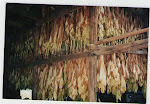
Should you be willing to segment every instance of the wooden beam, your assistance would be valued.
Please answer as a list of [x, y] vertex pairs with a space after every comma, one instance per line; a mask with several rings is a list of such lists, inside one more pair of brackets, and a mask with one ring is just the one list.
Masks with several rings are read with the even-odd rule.
[[143, 29], [129, 33], [118, 36], [113, 37], [99, 41], [93, 44], [98, 45], [105, 43], [116, 40], [125, 38], [135, 35], [143, 33], [149, 31], [149, 28], [144, 28], [146, 29]]
[[53, 57], [49, 59], [36, 59], [31, 62], [27, 63], [21, 63], [23, 62], [17, 63], [12, 65], [12, 67], [21, 67], [32, 66], [44, 64], [50, 64], [50, 65], [54, 62], [56, 62], [70, 60], [79, 58], [88, 57], [98, 56], [104, 54], [109, 54], [123, 52], [128, 52], [135, 51], [141, 49], [148, 48], [148, 39], [142, 39], [144, 40], [140, 40], [133, 42], [125, 44], [112, 46], [96, 46], [94, 49], [86, 51], [86, 52], [77, 53], [68, 55], [61, 56], [57, 57]]
[[48, 61], [52, 62], [50, 63], [55, 62], [67, 60], [70, 60], [80, 58], [88, 57], [89, 56], [89, 52], [87, 51], [88, 52], [84, 52], [73, 54], [62, 56], [57, 57], [53, 57]]
[[[96, 95], [97, 97], [96, 90], [96, 83], [97, 79], [96, 81], [97, 69], [97, 57], [95, 56], [91, 57], [88, 58], [89, 62], [89, 66], [88, 77], [88, 101], [92, 102], [96, 102], [97, 98]], [[95, 43], [93, 42], [97, 41], [97, 28], [98, 14], [97, 7], [90, 7], [90, 13], [88, 14], [92, 15], [90, 17], [90, 32], [89, 30], [90, 37], [89, 35], [90, 39], [89, 40], [90, 44]]]
[[26, 63], [21, 62], [16, 64], [10, 65], [13, 67], [17, 67], [15, 68], [19, 67], [23, 67], [21, 68], [28, 66], [34, 66], [44, 64], [48, 64], [52, 65], [53, 62], [65, 61], [69, 60], [73, 60], [74, 59], [88, 57], [89, 55], [89, 51], [85, 52], [79, 53], [67, 55], [55, 57], [53, 57], [49, 59], [36, 59], [30, 62]]
[[124, 52], [127, 53], [138, 54], [142, 54], [143, 56], [143, 54], [147, 55], [149, 53], [147, 51], [137, 50], [139, 51], [134, 51]]
[[125, 44], [112, 46], [97, 46], [95, 49], [91, 50], [90, 55], [96, 55], [109, 54], [123, 52], [131, 51], [134, 50], [134, 51], [138, 49], [144, 48], [148, 48], [148, 39], [142, 39], [144, 40], [140, 40], [133, 42]]
[[[130, 48], [122, 51], [123, 52], [127, 52], [127, 53], [132, 51], [136, 51], [136, 50], [148, 48], [148, 43], [147, 43], [145, 44], [144, 44], [133, 47]], [[141, 54], [142, 54], [142, 53], [141, 52]], [[144, 54], [144, 53], [143, 52], [143, 54]]]

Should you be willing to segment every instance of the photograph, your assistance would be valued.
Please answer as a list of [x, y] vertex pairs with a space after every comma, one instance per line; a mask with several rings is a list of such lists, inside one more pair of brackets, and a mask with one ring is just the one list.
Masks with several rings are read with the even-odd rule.
[[6, 4], [4, 51], [3, 85], [2, 99], [38, 100], [47, 101], [80, 102], [122, 103], [146, 103], [147, 91], [147, 80], [148, 58], [149, 19], [149, 8], [103, 6], [73, 5], [36, 4], [14, 3], [8, 3]]

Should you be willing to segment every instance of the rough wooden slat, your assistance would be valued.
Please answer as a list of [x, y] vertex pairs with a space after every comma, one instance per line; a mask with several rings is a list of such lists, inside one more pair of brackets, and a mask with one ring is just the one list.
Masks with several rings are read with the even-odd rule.
[[140, 40], [133, 42], [121, 45], [110, 46], [104, 47], [106, 46], [97, 46], [96, 49], [92, 50], [90, 53], [91, 55], [95, 55], [110, 54], [114, 53], [125, 52], [130, 51], [134, 49], [135, 50], [142, 48], [141, 46], [145, 45], [144, 46], [146, 49], [147, 47], [145, 46], [148, 46], [148, 39], [142, 39], [144, 40]]
[[131, 51], [136, 51], [136, 50], [148, 48], [148, 43], [140, 45], [133, 47], [129, 48], [131, 49], [124, 50], [121, 52], [127, 52], [127, 53]]
[[137, 50], [139, 51], [134, 51], [124, 52], [126, 53], [139, 54], [143, 54], [141, 55], [146, 54], [147, 56], [148, 52], [147, 51]]
[[69, 60], [80, 58], [83, 57], [81, 58], [88, 57], [89, 56], [89, 52], [81, 52], [83, 53], [79, 53], [68, 55], [56, 57], [53, 57], [48, 61], [52, 62], [56, 62], [60, 61]]
[[[97, 57], [95, 56], [91, 57], [88, 58], [89, 62], [89, 66], [88, 79], [88, 101], [92, 102], [96, 102], [97, 97], [96, 96], [96, 80], [97, 82], [96, 78], [97, 68], [96, 62], [97, 64]], [[90, 19], [90, 32], [89, 30], [90, 37], [89, 35], [90, 39], [89, 40], [90, 44], [95, 43], [93, 42], [97, 41], [97, 26], [98, 16], [97, 9], [98, 11], [97, 7], [90, 7], [90, 16], [91, 14]]]
[[21, 62], [16, 64], [11, 65], [11, 67], [17, 67], [15, 68], [19, 67], [23, 67], [21, 68], [29, 66], [34, 66], [44, 64], [48, 64], [52, 65], [53, 62], [56, 62], [70, 60], [79, 58], [88, 57], [89, 56], [89, 52], [88, 51], [86, 52], [78, 53], [74, 54], [61, 56], [55, 57], [53, 57], [49, 59], [37, 59], [30, 62], [26, 63]]
[[105, 43], [116, 40], [121, 39], [135, 35], [143, 33], [149, 31], [149, 28], [144, 28], [146, 29], [143, 29], [129, 33], [118, 36], [113, 37], [99, 41], [93, 44], [97, 45]]

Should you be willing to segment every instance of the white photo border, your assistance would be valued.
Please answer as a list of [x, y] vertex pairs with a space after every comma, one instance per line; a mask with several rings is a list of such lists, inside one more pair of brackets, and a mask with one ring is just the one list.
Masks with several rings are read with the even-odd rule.
[[[150, 8], [150, 0], [81, 0], [83, 1], [79, 0], [0, 0], [0, 104], [11, 104], [42, 104], [40, 103], [47, 104], [51, 103], [56, 104], [79, 104], [77, 103], [84, 104], [88, 104], [92, 102], [73, 102], [52, 101], [34, 100], [30, 100], [10, 99], [3, 99], [3, 82], [4, 58], [4, 51], [5, 27], [5, 18], [6, 4], [9, 3], [18, 3], [35, 4], [44, 4], [61, 5], [80, 5], [97, 6], [105, 6], [122, 7], [128, 7], [145, 8]], [[146, 103], [150, 103], [150, 95], [149, 97], [150, 91], [150, 60], [148, 60], [147, 78], [147, 92]], [[150, 39], [149, 37], [148, 48], [148, 53], [150, 52]], [[93, 104], [97, 104], [97, 102], [93, 102], [91, 103]], [[150, 19], [150, 10], [149, 12], [149, 21]], [[150, 55], [148, 54], [148, 59], [150, 59]], [[150, 25], [150, 20], [149, 23]]]

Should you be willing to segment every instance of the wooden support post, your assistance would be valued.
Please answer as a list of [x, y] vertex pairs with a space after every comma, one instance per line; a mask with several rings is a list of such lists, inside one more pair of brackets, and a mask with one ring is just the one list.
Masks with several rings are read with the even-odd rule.
[[[96, 98], [96, 81], [97, 65], [97, 56], [95, 56], [87, 58], [89, 59], [89, 66], [88, 81], [88, 101], [92, 102], [96, 102], [97, 98], [96, 100], [97, 96]], [[96, 41], [97, 41], [97, 24], [98, 18], [97, 7], [90, 7], [90, 30], [89, 34], [90, 40], [89, 39], [91, 45], [93, 43]]]
[[[35, 31], [36, 31], [34, 38], [34, 62], [36, 60], [38, 53], [38, 48], [39, 34], [39, 27], [38, 25]], [[36, 82], [37, 72], [36, 74], [37, 70], [36, 72], [37, 68], [37, 64], [35, 67], [34, 65], [33, 76], [33, 81], [34, 79], [33, 84], [33, 100], [36, 100], [37, 98], [37, 86]]]

